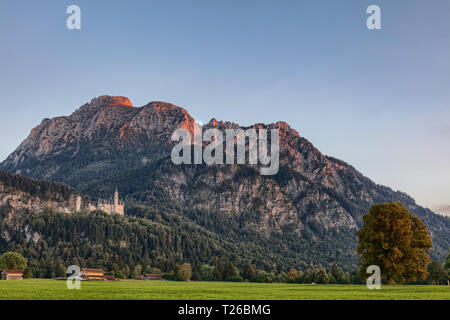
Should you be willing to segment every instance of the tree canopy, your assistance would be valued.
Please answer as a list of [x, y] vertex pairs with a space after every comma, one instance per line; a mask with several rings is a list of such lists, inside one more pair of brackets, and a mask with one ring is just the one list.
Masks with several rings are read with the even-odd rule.
[[192, 271], [191, 265], [188, 263], [183, 263], [185, 264], [181, 265], [177, 272], [178, 279], [182, 281], [189, 281], [191, 277]]
[[446, 259], [446, 263], [445, 266], [447, 270], [450, 270], [450, 253], [449, 253]]
[[359, 243], [357, 248], [357, 252], [360, 256], [359, 261], [359, 274], [362, 279], [367, 277], [366, 270], [369, 265], [376, 265], [380, 267], [382, 278], [389, 283], [401, 283], [407, 281], [414, 281], [418, 279], [425, 279], [428, 275], [427, 270], [427, 266], [430, 262], [429, 253], [432, 243], [426, 225], [417, 217], [411, 214], [402, 204], [395, 202], [387, 202], [389, 203], [378, 204], [371, 207], [369, 213], [363, 217], [364, 225], [357, 233]]
[[446, 279], [447, 275], [447, 272], [443, 264], [439, 261], [434, 260], [428, 265], [427, 270], [429, 274], [429, 279], [432, 284], [438, 284], [442, 281]]
[[0, 256], [0, 269], [4, 269], [19, 270], [23, 271], [26, 268], [27, 264], [27, 259], [23, 257], [20, 253], [12, 252], [7, 252]]

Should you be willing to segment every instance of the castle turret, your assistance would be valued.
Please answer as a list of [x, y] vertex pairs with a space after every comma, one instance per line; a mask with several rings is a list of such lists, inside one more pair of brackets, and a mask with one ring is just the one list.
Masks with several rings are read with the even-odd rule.
[[119, 198], [118, 191], [117, 187], [116, 187], [114, 195], [114, 200], [113, 213], [117, 214], [118, 212], [119, 202]]
[[81, 196], [77, 196], [75, 202], [75, 212], [77, 212], [81, 211], [82, 201], [82, 200]]

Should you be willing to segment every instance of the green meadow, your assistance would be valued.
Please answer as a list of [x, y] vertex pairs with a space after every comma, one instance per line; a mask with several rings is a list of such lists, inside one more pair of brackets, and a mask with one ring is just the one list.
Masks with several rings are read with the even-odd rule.
[[114, 281], [108, 282], [82, 281], [80, 290], [68, 290], [64, 281], [37, 279], [19, 281], [0, 281], [0, 300], [12, 299], [17, 300], [31, 300], [35, 299], [42, 300], [124, 300], [128, 299], [183, 300], [195, 299], [208, 300], [237, 300], [241, 299], [260, 300], [309, 300], [313, 299], [324, 300], [351, 300], [355, 299], [372, 300], [406, 300], [427, 299], [450, 300], [450, 286], [382, 286], [380, 290], [370, 290], [362, 285], [316, 285], [294, 284], [264, 283], [205, 282], [140, 281]]

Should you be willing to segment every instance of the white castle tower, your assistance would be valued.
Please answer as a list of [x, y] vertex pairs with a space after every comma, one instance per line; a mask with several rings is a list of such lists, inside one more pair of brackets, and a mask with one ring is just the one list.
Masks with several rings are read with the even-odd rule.
[[81, 211], [82, 204], [82, 200], [81, 196], [77, 196], [75, 202], [75, 212], [77, 212]]
[[114, 214], [118, 214], [119, 212], [119, 198], [118, 191], [117, 187], [116, 187], [114, 195], [113, 212]]

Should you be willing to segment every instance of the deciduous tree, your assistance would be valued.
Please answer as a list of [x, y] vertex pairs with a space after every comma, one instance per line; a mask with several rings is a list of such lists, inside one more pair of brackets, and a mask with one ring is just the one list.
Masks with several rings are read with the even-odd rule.
[[291, 269], [288, 274], [288, 281], [291, 282], [295, 282], [298, 277], [298, 273], [296, 269]]
[[342, 272], [336, 263], [334, 263], [331, 269], [331, 274], [336, 281], [337, 283], [341, 277]]
[[367, 277], [366, 270], [369, 265], [376, 265], [380, 267], [383, 278], [390, 284], [427, 278], [427, 272], [426, 268], [430, 261], [428, 254], [432, 244], [426, 225], [418, 218], [410, 213], [402, 204], [395, 202], [389, 202], [372, 206], [369, 213], [363, 217], [364, 225], [358, 232], [358, 236], [359, 244], [357, 248], [357, 252], [360, 256], [359, 263], [359, 274], [362, 279]]
[[14, 252], [7, 252], [0, 256], [0, 269], [8, 269], [19, 270], [23, 271], [27, 265], [27, 259], [23, 257], [20, 253]]
[[252, 264], [244, 264], [242, 271], [243, 273], [242, 272], [243, 279], [248, 280], [250, 281], [254, 279], [256, 275], [256, 267]]
[[192, 271], [191, 265], [188, 263], [184, 263], [184, 264], [180, 266], [177, 272], [177, 276], [179, 280], [184, 281], [189, 281], [191, 277]]
[[138, 264], [139, 265], [136, 265], [133, 271], [133, 273], [132, 277], [135, 278], [139, 277], [142, 273], [142, 266]]
[[450, 253], [449, 253], [446, 259], [446, 263], [445, 266], [448, 271], [450, 271]]
[[443, 264], [439, 261], [434, 260], [436, 261], [433, 261], [428, 265], [427, 270], [429, 274], [428, 278], [432, 285], [433, 284], [438, 284], [442, 281], [446, 279], [447, 275], [447, 272]]

